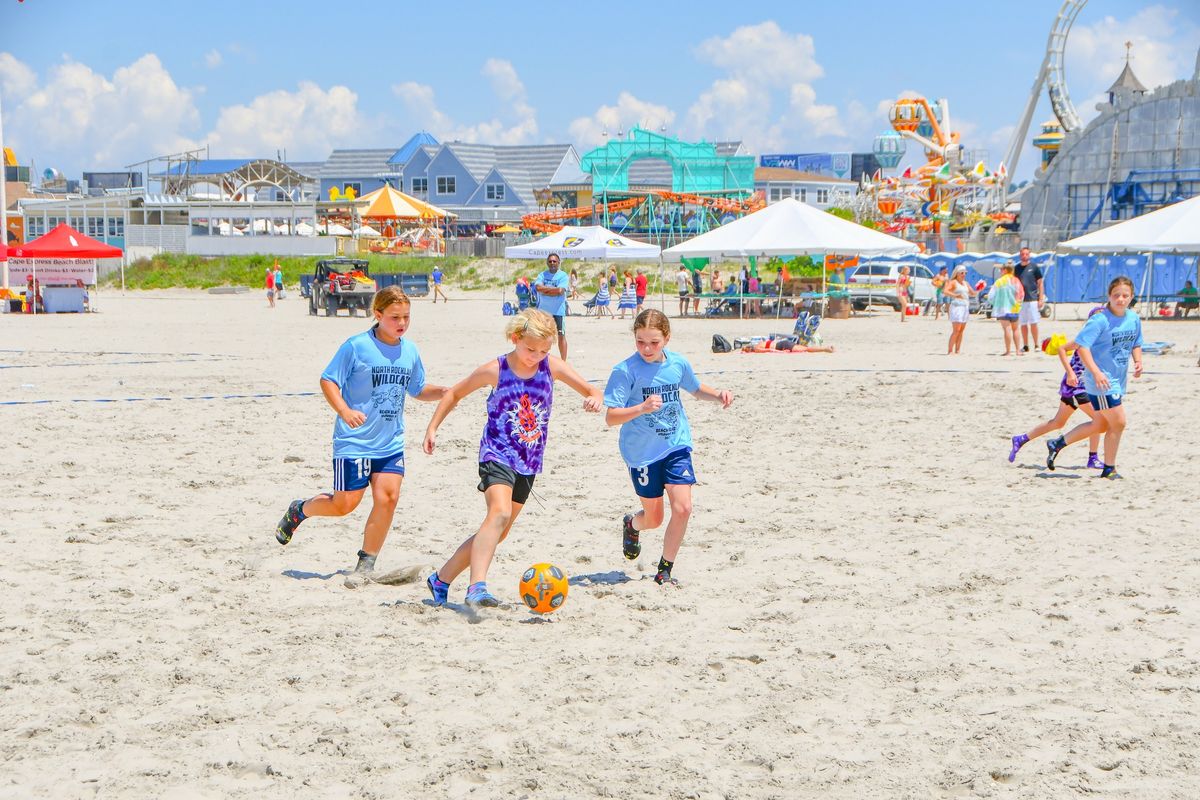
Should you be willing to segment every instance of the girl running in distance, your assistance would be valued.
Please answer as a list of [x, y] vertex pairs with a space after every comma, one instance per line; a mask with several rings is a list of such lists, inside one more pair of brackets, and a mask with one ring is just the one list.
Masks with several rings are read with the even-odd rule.
[[465, 597], [468, 606], [498, 607], [500, 601], [489, 592], [485, 581], [498, 544], [506, 538], [528, 498], [536, 475], [541, 471], [551, 411], [554, 380], [560, 380], [584, 397], [584, 410], [597, 413], [602, 406], [602, 394], [563, 360], [548, 353], [558, 334], [554, 319], [542, 310], [526, 309], [511, 318], [505, 330], [513, 350], [476, 368], [467, 378], [446, 390], [427, 427], [423, 452], [433, 454], [438, 427], [459, 401], [484, 386], [493, 387], [487, 401], [487, 417], [479, 451], [479, 489], [484, 495], [488, 513], [476, 533], [464, 541], [446, 563], [426, 580], [435, 604], [445, 604], [451, 582], [469, 567], [471, 580]]
[[[1060, 400], [1055, 417], [1038, 425], [1027, 433], [1012, 437], [1011, 442], [1012, 446], [1008, 460], [1014, 462], [1017, 454], [1024, 444], [1049, 432], [1062, 429], [1076, 409], [1082, 410], [1091, 420], [1097, 419], [1082, 381], [1082, 375], [1085, 369], [1075, 342], [1067, 342], [1058, 345], [1056, 353], [1065, 372], [1058, 389]], [[1098, 456], [1099, 433], [1092, 433], [1089, 438], [1088, 468], [1100, 469], [1103, 465]], [[1097, 307], [1089, 313], [1089, 318], [1103, 308]]]
[[696, 481], [690, 455], [692, 443], [690, 428], [680, 397], [681, 388], [699, 399], [717, 402], [727, 409], [733, 401], [733, 393], [701, 384], [685, 357], [665, 349], [670, 339], [669, 319], [659, 310], [646, 309], [635, 318], [633, 330], [637, 352], [614, 367], [604, 392], [607, 425], [620, 425], [619, 446], [643, 509], [624, 516], [622, 546], [625, 557], [632, 560], [640, 556], [640, 531], [656, 529], [664, 521], [664, 491], [671, 505], [671, 518], [667, 526], [655, 581], [660, 585], [668, 581], [692, 511], [692, 486]]
[[333, 432], [333, 492], [293, 501], [277, 526], [276, 540], [287, 546], [301, 522], [311, 516], [344, 516], [355, 510], [369, 485], [374, 505], [366, 522], [355, 573], [371, 572], [390, 528], [405, 472], [404, 449], [404, 408], [407, 395], [426, 402], [440, 400], [447, 388], [426, 383], [424, 368], [416, 346], [404, 336], [410, 325], [410, 300], [399, 287], [389, 287], [375, 293], [372, 304], [376, 325], [343, 343], [321, 375], [320, 386], [325, 399], [337, 415]]
[[1081, 360], [1086, 368], [1083, 378], [1090, 402], [1098, 415], [1094, 420], [1076, 427], [1067, 434], [1048, 442], [1047, 468], [1054, 470], [1056, 457], [1067, 445], [1093, 435], [1104, 433], [1104, 453], [1100, 477], [1114, 480], [1121, 477], [1116, 471], [1117, 453], [1126, 422], [1123, 398], [1127, 384], [1128, 364], [1132, 356], [1135, 379], [1142, 374], [1142, 327], [1140, 318], [1129, 307], [1133, 297], [1133, 283], [1127, 276], [1118, 276], [1111, 281], [1108, 288], [1108, 303], [1097, 313], [1090, 317], [1075, 338]]

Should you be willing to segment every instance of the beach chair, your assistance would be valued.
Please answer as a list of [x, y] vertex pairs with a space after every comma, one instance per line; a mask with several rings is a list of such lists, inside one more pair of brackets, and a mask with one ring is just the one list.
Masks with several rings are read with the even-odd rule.
[[815, 343], [822, 318], [820, 315], [803, 312], [797, 317], [797, 321], [794, 327], [793, 334], [798, 340], [800, 344], [809, 345]]

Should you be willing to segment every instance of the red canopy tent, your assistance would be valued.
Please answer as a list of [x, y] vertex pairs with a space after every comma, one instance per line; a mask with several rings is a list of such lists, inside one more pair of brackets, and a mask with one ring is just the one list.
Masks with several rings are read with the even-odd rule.
[[[7, 247], [7, 257], [16, 259], [62, 258], [86, 260], [104, 258], [118, 258], [123, 256], [123, 249], [105, 243], [81, 233], [65, 223], [61, 223], [48, 233], [28, 243]], [[31, 270], [36, 284], [36, 263]]]
[[119, 248], [105, 243], [85, 235], [75, 230], [65, 223], [61, 223], [48, 233], [28, 243], [8, 248], [8, 256], [14, 258], [66, 258], [89, 259], [122, 257], [123, 251]]

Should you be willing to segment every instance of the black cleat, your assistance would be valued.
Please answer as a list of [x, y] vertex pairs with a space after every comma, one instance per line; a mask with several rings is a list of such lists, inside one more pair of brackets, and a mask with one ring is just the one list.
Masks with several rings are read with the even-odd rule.
[[1062, 437], [1058, 437], [1047, 442], [1048, 453], [1046, 461], [1047, 468], [1052, 471], [1055, 470], [1055, 461], [1060, 452], [1066, 447], [1065, 441]]
[[654, 579], [655, 583], [662, 586], [664, 583], [668, 583], [672, 581], [670, 569], [660, 569], [657, 573]]
[[623, 553], [626, 559], [631, 560], [637, 559], [641, 550], [639, 538], [639, 532], [632, 527], [633, 514], [626, 514], [623, 519], [623, 536], [622, 545]]
[[277, 525], [276, 538], [281, 545], [287, 545], [291, 540], [296, 529], [303, 520], [302, 511], [305, 500], [295, 500], [289, 506], [287, 511]]

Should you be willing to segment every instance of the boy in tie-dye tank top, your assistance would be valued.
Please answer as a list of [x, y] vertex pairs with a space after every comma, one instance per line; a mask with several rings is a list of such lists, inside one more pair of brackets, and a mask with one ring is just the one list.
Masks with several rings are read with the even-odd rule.
[[546, 444], [555, 380], [560, 380], [586, 398], [583, 407], [590, 412], [599, 412], [604, 399], [601, 390], [588, 384], [566, 361], [548, 354], [557, 334], [556, 322], [548, 313], [529, 308], [512, 317], [505, 332], [514, 350], [478, 367], [471, 375], [448, 390], [434, 412], [425, 434], [424, 453], [433, 454], [438, 427], [462, 398], [485, 386], [493, 387], [487, 403], [487, 417], [479, 451], [479, 490], [484, 492], [488, 513], [476, 533], [463, 542], [446, 563], [426, 580], [435, 604], [445, 604], [451, 581], [469, 567], [471, 576], [465, 602], [471, 606], [497, 606], [500, 602], [487, 590], [486, 575], [498, 544], [505, 539], [528, 498], [536, 475], [541, 471]]

